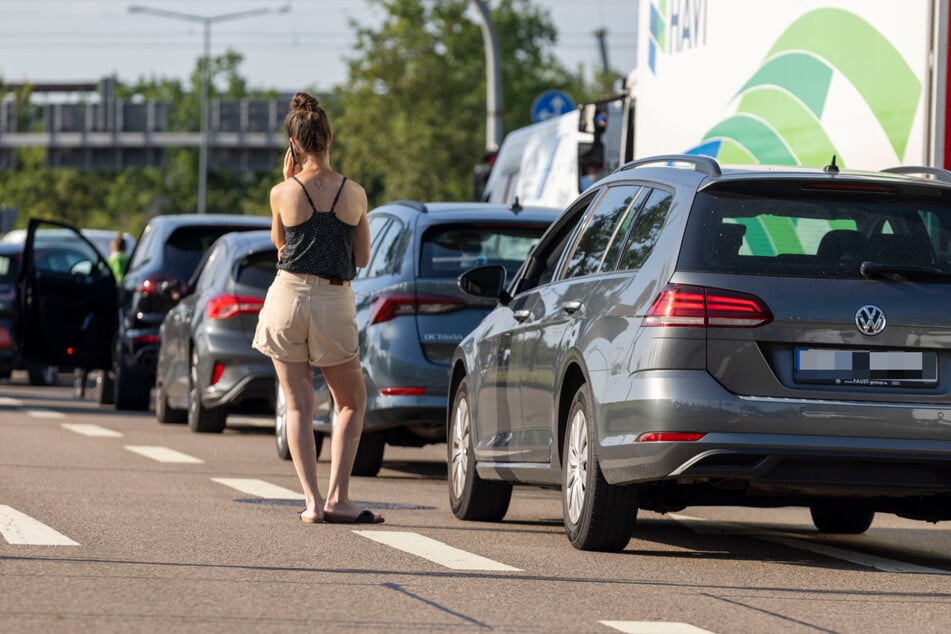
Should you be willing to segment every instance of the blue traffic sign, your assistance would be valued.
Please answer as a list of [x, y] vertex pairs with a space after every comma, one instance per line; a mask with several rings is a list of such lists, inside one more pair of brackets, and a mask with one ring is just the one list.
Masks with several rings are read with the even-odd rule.
[[548, 90], [540, 94], [534, 99], [531, 110], [532, 122], [539, 122], [569, 112], [575, 108], [574, 102], [565, 92], [558, 90]]

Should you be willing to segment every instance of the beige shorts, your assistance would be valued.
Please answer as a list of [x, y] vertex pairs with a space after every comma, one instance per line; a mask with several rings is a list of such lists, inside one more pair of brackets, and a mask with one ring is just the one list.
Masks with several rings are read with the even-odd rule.
[[269, 289], [259, 317], [252, 346], [267, 356], [286, 362], [308, 362], [315, 367], [327, 367], [342, 364], [358, 357], [358, 337], [355, 315], [354, 297], [350, 285], [333, 285], [327, 280], [313, 275], [294, 273], [278, 270], [274, 281]]

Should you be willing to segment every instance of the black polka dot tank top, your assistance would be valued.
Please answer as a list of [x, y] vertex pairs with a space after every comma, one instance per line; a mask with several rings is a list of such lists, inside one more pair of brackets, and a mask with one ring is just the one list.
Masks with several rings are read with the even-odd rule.
[[289, 272], [311, 274], [327, 279], [340, 280], [351, 280], [355, 277], [356, 269], [353, 254], [353, 239], [354, 227], [336, 217], [334, 210], [347, 179], [345, 176], [328, 212], [318, 212], [303, 183], [293, 177], [301, 186], [313, 211], [309, 219], [297, 225], [284, 227], [286, 241], [282, 259], [276, 267]]

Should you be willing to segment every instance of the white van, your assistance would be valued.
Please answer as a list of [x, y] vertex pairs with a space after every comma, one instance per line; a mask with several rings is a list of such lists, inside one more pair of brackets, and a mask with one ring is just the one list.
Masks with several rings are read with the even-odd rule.
[[[481, 200], [510, 205], [517, 197], [519, 204], [548, 206], [564, 208], [595, 180], [617, 168], [623, 160], [629, 160], [622, 148], [629, 146], [622, 141], [628, 137], [627, 99], [622, 96], [608, 100], [584, 104], [574, 111], [512, 131], [505, 138], [500, 148], [483, 192]], [[592, 178], [584, 180], [587, 171]]]

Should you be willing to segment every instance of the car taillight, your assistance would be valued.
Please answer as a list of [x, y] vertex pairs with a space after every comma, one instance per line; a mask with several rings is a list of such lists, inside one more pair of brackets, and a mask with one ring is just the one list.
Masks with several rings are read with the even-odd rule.
[[212, 386], [217, 384], [224, 372], [225, 368], [223, 364], [219, 362], [215, 362], [213, 367], [212, 372], [210, 383]]
[[160, 275], [156, 275], [144, 279], [137, 282], [135, 286], [135, 291], [144, 296], [155, 295], [159, 293], [160, 285], [164, 282], [169, 282], [176, 281], [176, 278], [170, 276]]
[[771, 322], [773, 317], [770, 311], [760, 299], [753, 295], [727, 290], [675, 284], [669, 284], [659, 294], [642, 322], [642, 326], [717, 327], [757, 327]]
[[214, 297], [208, 300], [205, 307], [207, 317], [211, 319], [227, 319], [242, 313], [256, 313], [260, 312], [264, 302], [263, 298], [251, 296], [246, 296], [227, 294], [223, 294]]
[[400, 315], [424, 314], [438, 314], [452, 311], [465, 306], [465, 302], [458, 298], [442, 296], [410, 293], [384, 293], [374, 298], [370, 306], [369, 325], [389, 321]]
[[418, 396], [423, 395], [425, 391], [425, 387], [391, 387], [387, 388], [380, 388], [379, 393], [383, 396]]
[[692, 442], [697, 441], [704, 437], [705, 433], [689, 432], [645, 432], [638, 436], [635, 442]]

